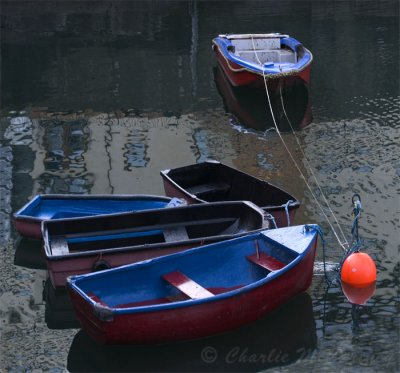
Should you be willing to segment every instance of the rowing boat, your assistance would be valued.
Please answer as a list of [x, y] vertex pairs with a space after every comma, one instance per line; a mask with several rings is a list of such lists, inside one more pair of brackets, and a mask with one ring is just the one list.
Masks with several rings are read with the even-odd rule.
[[246, 86], [255, 88], [264, 87], [266, 82], [269, 89], [275, 89], [279, 87], [279, 83], [288, 86], [300, 78], [304, 83], [309, 84], [311, 63], [313, 58], [311, 52], [306, 48], [297, 40], [287, 35], [282, 35], [278, 33], [271, 33], [269, 34], [238, 34], [220, 35], [213, 39], [213, 47], [218, 63], [220, 64], [232, 85], [237, 87]]
[[45, 256], [50, 279], [54, 287], [64, 287], [68, 275], [81, 274], [103, 270], [181, 251], [194, 247], [239, 236], [265, 227], [262, 211], [251, 202], [224, 202], [156, 209], [135, 212], [62, 220], [53, 220], [44, 221], [42, 226]]
[[254, 321], [271, 312], [308, 288], [311, 282], [318, 234], [313, 227], [294, 226], [285, 228], [266, 230], [170, 255], [97, 273], [70, 277], [66, 283], [73, 307], [83, 329], [97, 341], [116, 344], [129, 343], [145, 344], [187, 340], [208, 336], [230, 330]]
[[268, 181], [257, 178], [244, 172], [213, 160], [207, 161], [182, 167], [171, 169], [161, 171], [165, 192], [167, 196], [185, 199], [189, 203], [199, 203], [221, 201], [246, 200], [250, 201], [262, 208], [267, 216], [271, 215], [277, 227], [282, 227], [290, 225], [293, 221], [296, 210], [300, 207], [300, 202], [292, 195]]
[[14, 224], [18, 233], [22, 236], [29, 238], [41, 239], [41, 223], [45, 220], [62, 220], [79, 217], [118, 213], [164, 207], [171, 203], [171, 199], [163, 196], [143, 195], [88, 195], [66, 194], [46, 194], [44, 195], [37, 195], [19, 210], [14, 215]]

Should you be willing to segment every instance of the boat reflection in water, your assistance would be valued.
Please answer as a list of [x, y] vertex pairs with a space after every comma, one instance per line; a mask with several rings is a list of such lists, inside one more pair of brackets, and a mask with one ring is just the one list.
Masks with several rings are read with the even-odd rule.
[[[225, 110], [235, 116], [238, 121], [238, 125], [258, 131], [264, 131], [270, 128], [274, 128], [274, 124], [268, 102], [268, 97], [264, 88], [257, 89], [246, 87], [233, 87], [218, 64], [214, 69], [214, 80], [218, 90], [223, 99]], [[282, 97], [279, 89], [275, 92], [269, 92], [272, 108], [277, 125], [281, 132], [291, 131], [291, 125], [294, 130], [301, 129], [312, 122], [313, 118], [309, 94], [308, 86], [299, 78], [289, 86], [281, 86]], [[287, 117], [290, 121], [289, 125]]]
[[[61, 288], [55, 289], [52, 285], [49, 278], [45, 281], [43, 277], [44, 285], [42, 291], [42, 299], [37, 300], [40, 303], [45, 302], [45, 321], [49, 329], [62, 329], [79, 328], [80, 324], [75, 315], [66, 288]], [[40, 270], [47, 270], [46, 258], [44, 253], [42, 241], [20, 237], [16, 240], [15, 247], [14, 264], [21, 267]], [[42, 286], [42, 280], [39, 285]]]
[[259, 371], [275, 366], [279, 366], [291, 364], [310, 355], [317, 345], [316, 325], [313, 316], [313, 310], [310, 296], [306, 293], [301, 293], [274, 313], [255, 322], [230, 332], [211, 337], [186, 342], [163, 345], [140, 346], [114, 345], [103, 345], [97, 344], [82, 329], [77, 333], [71, 345], [68, 357], [67, 370], [76, 372], [85, 371], [166, 371]]
[[52, 285], [50, 279], [47, 279], [44, 285], [43, 292], [43, 299], [45, 303], [45, 321], [49, 329], [64, 329], [79, 328], [80, 326], [79, 322], [74, 313], [70, 299], [65, 288], [59, 288], [55, 289]]
[[44, 270], [47, 269], [46, 260], [45, 253], [44, 255], [43, 245], [41, 241], [22, 237], [18, 237], [15, 241], [14, 246], [15, 251], [14, 258], [14, 264], [21, 267], [33, 269], [40, 269]]

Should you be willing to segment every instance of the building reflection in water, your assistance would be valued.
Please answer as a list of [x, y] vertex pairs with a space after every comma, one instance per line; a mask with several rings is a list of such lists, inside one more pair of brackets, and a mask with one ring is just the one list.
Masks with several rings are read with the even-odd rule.
[[[142, 193], [163, 194], [159, 170], [183, 162], [195, 162], [194, 149], [200, 149], [202, 145], [197, 146], [197, 140], [192, 138], [191, 133], [200, 124], [188, 116], [177, 113], [149, 113], [145, 115], [133, 112], [79, 114], [75, 113], [54, 113], [33, 109], [28, 118], [30, 130], [29, 143], [17, 146], [13, 143], [18, 163], [25, 171], [25, 176], [29, 177], [31, 186], [24, 182], [24, 196], [20, 196], [13, 207], [15, 211], [19, 208], [30, 198], [39, 193], [70, 193], [77, 194], [92, 193]], [[10, 123], [7, 128], [12, 128]]]

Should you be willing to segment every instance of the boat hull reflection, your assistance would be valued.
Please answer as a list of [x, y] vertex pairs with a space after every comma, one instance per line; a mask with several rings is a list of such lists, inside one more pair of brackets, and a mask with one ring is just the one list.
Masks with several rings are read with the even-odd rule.
[[55, 289], [52, 285], [49, 278], [47, 279], [44, 285], [43, 292], [43, 299], [45, 303], [45, 321], [49, 329], [64, 329], [79, 328], [80, 324], [74, 312], [71, 301], [65, 288], [59, 288]]
[[[245, 87], [233, 87], [219, 65], [214, 68], [214, 80], [217, 88], [223, 100], [225, 110], [235, 116], [241, 126], [259, 131], [264, 131], [270, 128], [275, 128], [268, 102], [268, 98], [265, 89], [257, 89]], [[296, 79], [290, 86], [282, 85], [281, 89], [282, 97], [280, 91], [281, 90], [269, 92], [272, 108], [277, 125], [281, 132], [291, 131], [291, 127], [295, 130], [303, 128], [312, 122], [313, 118], [308, 86], [300, 79]]]
[[221, 371], [260, 371], [271, 367], [291, 364], [300, 359], [305, 358], [316, 348], [317, 342], [316, 327], [314, 319], [311, 298], [307, 293], [302, 293], [274, 313], [255, 322], [233, 331], [215, 336], [182, 343], [146, 346], [108, 345], [102, 345], [98, 344], [82, 330], [76, 334], [69, 351], [67, 368], [71, 371], [108, 371]]
[[47, 270], [46, 257], [44, 253], [42, 241], [22, 237], [18, 237], [15, 241], [14, 246], [15, 251], [14, 258], [14, 264], [21, 267], [33, 269]]

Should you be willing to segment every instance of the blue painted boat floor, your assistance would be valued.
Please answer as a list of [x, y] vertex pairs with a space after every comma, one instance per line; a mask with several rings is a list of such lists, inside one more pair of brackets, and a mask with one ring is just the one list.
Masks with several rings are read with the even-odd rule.
[[86, 199], [77, 197], [76, 199], [57, 199], [53, 198], [49, 199], [41, 198], [38, 196], [16, 214], [18, 216], [26, 216], [44, 220], [53, 219], [60, 219], [116, 213], [128, 212], [132, 211], [152, 209], [165, 207], [168, 203], [167, 201], [146, 199], [141, 200], [136, 198], [131, 200], [127, 199], [116, 199], [94, 198]]
[[236, 294], [256, 287], [263, 283], [271, 281], [289, 270], [301, 261], [317, 236], [316, 230], [306, 230], [303, 225], [254, 233], [250, 235], [193, 249], [183, 252], [109, 270], [91, 274], [73, 277], [68, 284], [79, 291], [87, 301], [100, 303], [114, 309], [119, 313], [141, 312], [145, 309], [155, 309], [185, 306], [189, 301], [194, 304]]
[[[191, 298], [182, 293], [181, 293], [161, 298], [151, 299], [143, 301], [127, 303], [118, 304], [112, 307], [119, 308], [126, 308], [147, 306], [160, 304], [164, 304], [180, 302], [190, 300]], [[237, 290], [245, 285], [238, 285], [229, 288], [223, 287], [213, 287], [206, 290], [210, 291], [214, 295], [225, 293], [230, 291]], [[91, 298], [104, 305], [109, 306], [101, 300], [95, 296], [91, 296]]]
[[[246, 258], [254, 254], [273, 256], [275, 260], [282, 263], [281, 268], [295, 259], [298, 255], [291, 250], [271, 244], [263, 234], [256, 234], [256, 238], [250, 241], [245, 237], [228, 246], [221, 245], [217, 250], [212, 250], [213, 244], [209, 246], [207, 255], [203, 254], [201, 250], [191, 250], [193, 258], [183, 255], [174, 256], [174, 261], [159, 261], [151, 267], [137, 267], [136, 270], [130, 271], [129, 266], [118, 268], [122, 271], [115, 271], [112, 276], [100, 276], [93, 282], [89, 276], [81, 285], [82, 289], [92, 293], [108, 306], [117, 308], [138, 307], [145, 305], [169, 303], [179, 301], [185, 301], [191, 298], [183, 296], [181, 291], [164, 280], [162, 276], [170, 272], [179, 271], [190, 279], [215, 295], [235, 290], [265, 278], [272, 272]], [[151, 281], [147, 280], [151, 277]]]

